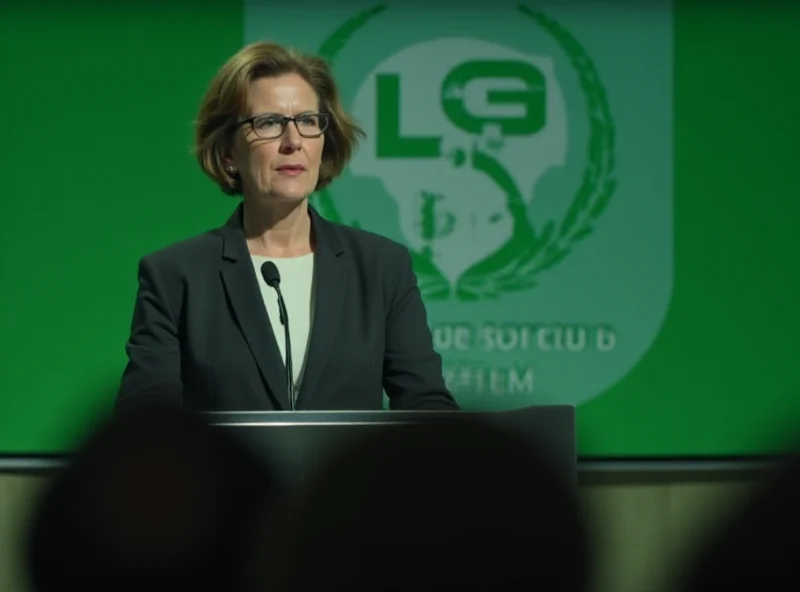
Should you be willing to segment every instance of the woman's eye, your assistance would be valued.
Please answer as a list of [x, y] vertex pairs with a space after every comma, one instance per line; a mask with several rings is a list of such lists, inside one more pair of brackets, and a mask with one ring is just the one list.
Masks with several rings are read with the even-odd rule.
[[258, 128], [272, 127], [276, 126], [281, 125], [281, 121], [277, 118], [265, 118], [263, 119], [257, 120], [256, 124]]

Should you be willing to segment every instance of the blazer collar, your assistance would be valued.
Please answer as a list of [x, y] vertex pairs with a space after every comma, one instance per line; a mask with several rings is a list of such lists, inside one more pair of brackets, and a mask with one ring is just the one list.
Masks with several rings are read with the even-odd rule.
[[[243, 209], [241, 203], [222, 228], [223, 242], [222, 257], [230, 263], [222, 267], [222, 278], [231, 303], [236, 322], [241, 329], [258, 366], [276, 409], [290, 409], [284, 367], [271, 322], [262, 301], [258, 281], [252, 265], [243, 230]], [[308, 206], [315, 240], [314, 263], [314, 293], [311, 326], [302, 383], [297, 394], [297, 408], [311, 397], [321, 383], [329, 356], [335, 347], [340, 321], [343, 317], [349, 280], [349, 267], [342, 256], [345, 251], [337, 226], [322, 218], [313, 207]]]

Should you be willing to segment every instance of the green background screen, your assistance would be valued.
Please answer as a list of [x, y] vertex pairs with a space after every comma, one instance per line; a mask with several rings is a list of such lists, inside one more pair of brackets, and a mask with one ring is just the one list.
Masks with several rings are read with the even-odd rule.
[[[109, 411], [125, 360], [124, 344], [130, 326], [138, 260], [143, 254], [222, 224], [236, 204], [205, 179], [191, 153], [193, 119], [205, 88], [219, 66], [245, 42], [243, 8], [224, 2], [65, 3], [4, 8], [0, 24], [4, 80], [0, 94], [3, 190], [0, 202], [0, 455], [65, 452], [87, 422]], [[791, 8], [718, 6], [681, 0], [674, 8], [673, 70], [674, 214], [673, 288], [668, 312], [656, 340], [632, 371], [607, 391], [578, 407], [580, 453], [599, 457], [766, 455], [781, 446], [787, 429], [800, 421], [798, 243], [795, 234], [800, 216], [798, 77], [800, 46], [796, 33], [800, 12]]]

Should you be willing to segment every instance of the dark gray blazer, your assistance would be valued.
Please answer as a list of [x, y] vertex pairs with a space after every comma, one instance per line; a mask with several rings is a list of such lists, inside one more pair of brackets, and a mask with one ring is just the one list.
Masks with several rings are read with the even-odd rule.
[[[142, 401], [173, 403], [198, 411], [255, 410], [289, 410], [284, 366], [270, 323], [279, 321], [268, 318], [242, 229], [241, 205], [224, 226], [143, 257], [139, 265], [139, 283], [130, 336], [125, 348], [129, 358], [117, 397], [117, 409]], [[444, 384], [441, 357], [434, 351], [426, 314], [406, 247], [378, 235], [326, 221], [309, 208], [315, 240], [315, 307], [301, 391], [297, 396], [297, 410], [380, 410], [384, 388], [392, 409], [450, 409], [459, 408]]]

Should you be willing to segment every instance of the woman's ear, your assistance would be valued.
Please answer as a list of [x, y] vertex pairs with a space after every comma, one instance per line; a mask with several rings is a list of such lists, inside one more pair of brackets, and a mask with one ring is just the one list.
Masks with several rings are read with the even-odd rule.
[[234, 145], [236, 139], [235, 136], [226, 138], [226, 140], [220, 147], [221, 162], [226, 171], [230, 173], [232, 167], [234, 172], [238, 172], [236, 164]]
[[232, 175], [237, 174], [238, 170], [233, 156], [230, 152], [223, 156], [221, 160], [224, 167], [227, 172]]

